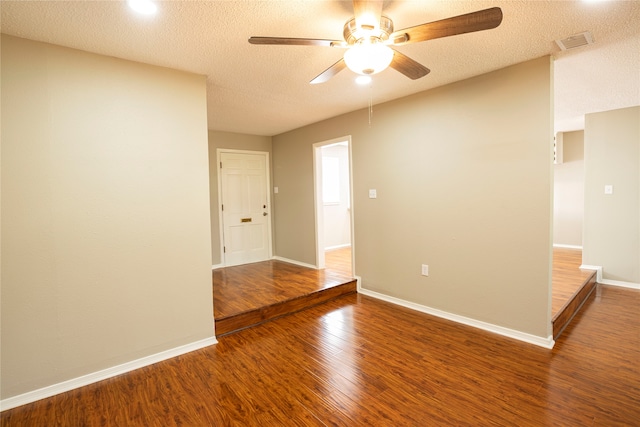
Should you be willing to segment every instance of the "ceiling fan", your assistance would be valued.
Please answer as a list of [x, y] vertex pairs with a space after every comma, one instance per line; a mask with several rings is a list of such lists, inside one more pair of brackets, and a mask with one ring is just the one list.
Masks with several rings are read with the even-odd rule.
[[249, 37], [249, 43], [264, 45], [301, 45], [335, 47], [347, 49], [343, 57], [312, 80], [311, 84], [324, 83], [346, 67], [359, 74], [366, 75], [376, 74], [389, 66], [411, 79], [418, 79], [429, 73], [429, 69], [389, 46], [397, 46], [439, 38], [495, 28], [502, 22], [503, 15], [499, 6], [424, 24], [419, 25], [394, 32], [393, 21], [382, 13], [382, 0], [353, 0], [354, 17], [345, 24], [343, 31], [344, 41], [319, 39], [277, 37]]

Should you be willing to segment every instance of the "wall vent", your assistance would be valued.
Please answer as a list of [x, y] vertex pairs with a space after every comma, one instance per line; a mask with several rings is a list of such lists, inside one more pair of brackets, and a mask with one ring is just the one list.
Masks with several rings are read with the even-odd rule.
[[570, 36], [564, 39], [555, 41], [559, 47], [563, 50], [568, 50], [573, 49], [594, 43], [593, 37], [591, 33], [587, 31], [582, 33]]

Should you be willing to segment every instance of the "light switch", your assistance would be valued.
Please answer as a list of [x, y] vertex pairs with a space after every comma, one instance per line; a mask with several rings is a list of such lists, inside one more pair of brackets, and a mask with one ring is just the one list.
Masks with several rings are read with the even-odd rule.
[[377, 198], [377, 190], [375, 189], [369, 189], [369, 198], [373, 199]]
[[278, 194], [279, 190], [280, 189], [276, 186], [275, 188], [274, 186], [274, 194]]
[[608, 195], [612, 195], [613, 193], [613, 185], [605, 185], [604, 188], [604, 194]]

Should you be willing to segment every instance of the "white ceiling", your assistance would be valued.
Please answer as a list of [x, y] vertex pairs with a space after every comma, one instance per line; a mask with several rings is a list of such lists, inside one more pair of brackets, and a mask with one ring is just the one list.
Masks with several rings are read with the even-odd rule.
[[[367, 107], [371, 97], [374, 104], [384, 102], [549, 54], [556, 58], [554, 74], [556, 131], [583, 129], [584, 114], [640, 105], [640, 1], [563, 1], [529, 0], [385, 1], [383, 13], [393, 19], [395, 30], [495, 6], [503, 8], [504, 20], [497, 29], [406, 45], [397, 49], [431, 69], [426, 77], [413, 81], [390, 68], [375, 76], [371, 87], [356, 86], [352, 71], [345, 70], [326, 83], [310, 86], [309, 81], [340, 58], [345, 51], [331, 47], [250, 45], [246, 40], [251, 36], [267, 36], [342, 39], [343, 24], [353, 15], [352, 2], [319, 0], [159, 1], [157, 15], [150, 17], [136, 15], [121, 1], [11, 1], [1, 0], [1, 25], [2, 33], [136, 61], [207, 75], [208, 128], [215, 130], [270, 136], [344, 113]], [[553, 41], [585, 31], [592, 32], [596, 44], [562, 52]]]

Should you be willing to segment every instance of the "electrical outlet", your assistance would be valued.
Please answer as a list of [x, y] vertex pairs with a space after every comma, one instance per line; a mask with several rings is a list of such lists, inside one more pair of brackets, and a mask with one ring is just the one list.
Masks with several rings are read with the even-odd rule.
[[422, 264], [422, 268], [421, 273], [423, 276], [428, 276], [429, 274], [429, 269], [428, 265], [424, 264]]

